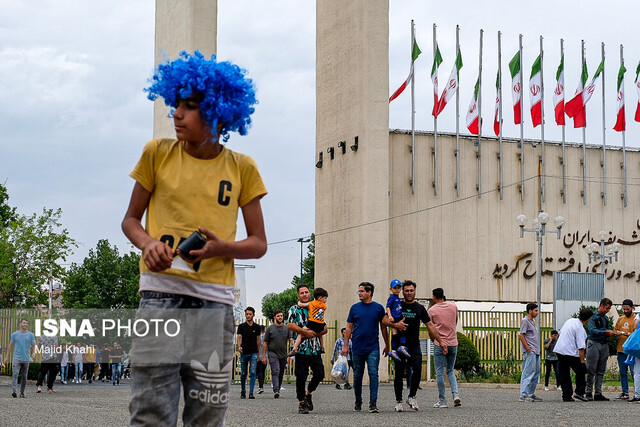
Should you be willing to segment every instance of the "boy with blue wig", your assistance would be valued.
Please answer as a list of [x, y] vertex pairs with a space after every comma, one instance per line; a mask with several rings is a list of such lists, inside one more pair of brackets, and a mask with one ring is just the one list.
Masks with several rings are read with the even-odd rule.
[[[192, 55], [182, 51], [178, 59], [159, 66], [147, 91], [150, 101], [161, 97], [172, 110], [177, 139], [155, 139], [146, 144], [140, 159], [130, 176], [136, 181], [122, 227], [125, 234], [142, 252], [140, 267], [140, 305], [137, 317], [144, 317], [144, 313], [164, 313], [167, 318], [179, 318], [181, 327], [189, 330], [177, 341], [157, 339], [146, 341], [133, 335], [131, 396], [131, 425], [176, 425], [182, 382], [185, 404], [182, 418], [184, 425], [224, 425], [224, 417], [228, 404], [233, 355], [234, 259], [260, 258], [268, 250], [260, 200], [267, 192], [254, 161], [248, 156], [231, 151], [220, 143], [220, 136], [226, 143], [230, 132], [247, 133], [256, 100], [252, 81], [244, 76], [246, 72], [230, 62], [218, 62], [214, 54], [209, 60], [197, 51]], [[236, 223], [238, 209], [242, 210], [247, 238], [236, 241]], [[179, 245], [194, 233], [203, 243], [194, 249], [185, 249]], [[145, 227], [140, 221], [146, 212]]]

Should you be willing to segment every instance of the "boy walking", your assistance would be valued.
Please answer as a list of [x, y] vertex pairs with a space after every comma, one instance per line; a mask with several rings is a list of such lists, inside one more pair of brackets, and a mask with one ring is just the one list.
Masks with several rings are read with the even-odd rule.
[[[234, 259], [260, 258], [268, 250], [260, 201], [267, 192], [254, 161], [248, 156], [231, 151], [219, 142], [228, 140], [230, 132], [247, 133], [256, 100], [252, 81], [245, 77], [245, 71], [228, 62], [217, 62], [214, 54], [209, 60], [196, 51], [193, 55], [183, 52], [178, 59], [159, 66], [147, 91], [151, 100], [161, 97], [171, 107], [177, 139], [154, 139], [145, 146], [140, 160], [131, 175], [136, 181], [122, 227], [129, 240], [143, 252], [140, 265], [140, 310], [153, 309], [155, 314], [167, 310], [168, 316], [198, 320], [175, 349], [162, 344], [133, 341], [130, 409], [132, 425], [177, 425], [181, 383], [184, 387], [185, 404], [182, 419], [185, 425], [222, 425], [228, 404], [233, 348]], [[182, 252], [177, 246], [196, 230], [205, 239], [204, 246]], [[242, 210], [247, 238], [236, 241], [237, 210]], [[174, 360], [169, 363], [161, 363], [169, 354]], [[142, 227], [141, 220], [146, 211], [146, 224]], [[206, 333], [197, 327], [206, 324]]]

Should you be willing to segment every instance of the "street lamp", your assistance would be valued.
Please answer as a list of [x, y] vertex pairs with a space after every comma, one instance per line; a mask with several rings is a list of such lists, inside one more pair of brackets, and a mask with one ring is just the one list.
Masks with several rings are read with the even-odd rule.
[[305, 238], [300, 238], [296, 241], [300, 243], [300, 278], [299, 285], [302, 285], [303, 283], [302, 275], [303, 271], [303, 244], [306, 243], [310, 242], [311, 240], [310, 238], [304, 239]]
[[605, 272], [605, 262], [607, 259], [611, 263], [613, 260], [618, 261], [618, 254], [621, 249], [621, 245], [617, 242], [612, 244], [608, 249], [608, 254], [605, 254], [605, 240], [608, 234], [604, 231], [599, 231], [598, 236], [601, 243], [593, 242], [585, 246], [585, 250], [589, 256], [589, 262], [600, 260], [601, 262], [601, 271], [604, 276]]
[[[558, 216], [553, 220], [557, 230], [547, 230], [546, 225], [550, 218], [549, 214], [543, 211], [540, 211], [537, 218], [532, 221], [532, 228], [525, 228], [528, 218], [522, 214], [517, 216], [516, 220], [517, 224], [520, 229], [520, 238], [523, 238], [525, 232], [532, 232], [536, 233], [536, 240], [538, 244], [537, 283], [537, 303], [540, 312], [541, 310], [541, 293], [542, 271], [542, 247], [543, 243], [542, 238], [546, 233], [552, 233], [556, 234], [559, 240], [561, 236], [561, 230], [566, 221], [562, 216]], [[541, 325], [541, 318], [540, 314], [537, 318], [537, 325], [539, 332]]]

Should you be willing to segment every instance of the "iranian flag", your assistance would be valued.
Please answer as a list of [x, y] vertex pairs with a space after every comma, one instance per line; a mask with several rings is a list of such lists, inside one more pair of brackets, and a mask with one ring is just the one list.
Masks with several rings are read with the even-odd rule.
[[586, 110], [582, 101], [582, 94], [588, 78], [587, 66], [585, 60], [583, 67], [579, 84], [576, 90], [574, 98], [565, 104], [565, 112], [569, 117], [574, 119], [574, 128], [586, 127]]
[[617, 117], [615, 125], [613, 129], [618, 132], [625, 131], [626, 126], [625, 113], [624, 90], [624, 73], [627, 71], [623, 64], [621, 64], [618, 75], [617, 84], [617, 90], [618, 108]]
[[529, 83], [529, 87], [531, 108], [531, 114], [533, 127], [539, 126], [542, 122], [542, 93], [541, 70], [541, 56], [539, 55], [533, 64]]
[[553, 101], [554, 101], [555, 118], [557, 125], [565, 125], [565, 121], [564, 90], [564, 56], [562, 54], [560, 64], [557, 70], [556, 77], [557, 84], [554, 93]]
[[458, 50], [455, 64], [450, 75], [446, 85], [439, 99], [438, 108], [434, 116], [437, 117], [443, 110], [447, 104], [456, 92], [458, 88], [459, 78], [459, 72], [463, 65], [460, 50]]
[[635, 121], [640, 122], [640, 82], [638, 77], [640, 76], [640, 61], [639, 63], [636, 70], [636, 75], [635, 84], [637, 89], [638, 97], [638, 102], [636, 111], [635, 116]]
[[500, 105], [500, 73], [498, 70], [496, 81], [496, 99], [495, 108], [494, 127], [494, 131], [497, 137], [500, 133], [499, 111]]
[[437, 116], [438, 102], [438, 69], [440, 65], [443, 61], [438, 45], [436, 43], [436, 51], [434, 57], [431, 73], [431, 78], [433, 83], [434, 93], [434, 106], [431, 114], [435, 117]]
[[416, 41], [414, 39], [412, 50], [412, 57], [409, 75], [405, 81], [401, 85], [391, 96], [389, 99], [389, 102], [393, 101], [396, 98], [402, 93], [413, 78], [414, 74], [414, 63], [416, 59], [417, 59], [421, 52], [418, 46]]
[[516, 125], [522, 123], [522, 110], [521, 99], [522, 81], [521, 64], [520, 51], [518, 51], [509, 63], [509, 67], [512, 80], [512, 93], [514, 112], [514, 122]]
[[479, 81], [479, 77], [476, 83], [472, 100], [467, 111], [466, 120], [467, 127], [472, 134], [479, 135], [479, 124], [478, 103]]
[[[565, 105], [565, 110], [568, 116], [574, 118], [574, 127], [582, 127], [586, 126], [586, 103], [589, 101], [595, 90], [596, 85], [604, 68], [604, 59], [603, 59], [597, 69], [589, 85], [585, 86], [584, 89]], [[583, 79], [586, 73], [586, 65], [583, 70]], [[587, 79], [581, 80], [581, 82]]]

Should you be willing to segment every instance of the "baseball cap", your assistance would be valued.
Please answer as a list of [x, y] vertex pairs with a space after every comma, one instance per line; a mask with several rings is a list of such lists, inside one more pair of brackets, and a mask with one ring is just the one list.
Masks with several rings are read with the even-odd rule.
[[393, 279], [390, 284], [390, 288], [393, 288], [397, 286], [402, 286], [402, 285], [401, 281], [397, 279]]

